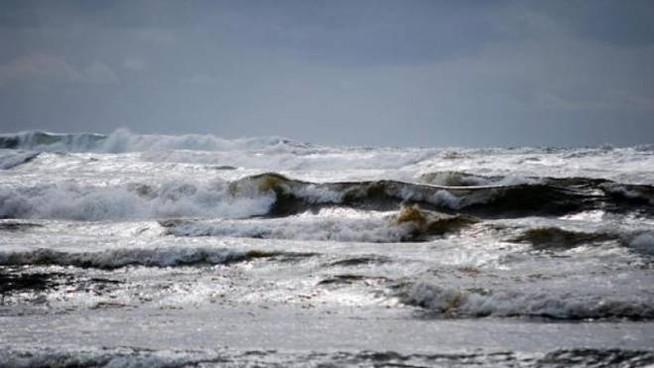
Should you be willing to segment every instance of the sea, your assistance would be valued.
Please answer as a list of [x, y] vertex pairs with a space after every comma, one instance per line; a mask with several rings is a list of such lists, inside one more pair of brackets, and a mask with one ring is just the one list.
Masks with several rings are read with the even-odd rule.
[[454, 147], [360, 147], [326, 146], [277, 137], [226, 139], [211, 135], [142, 135], [120, 129], [110, 134], [59, 134], [37, 131], [0, 134], [0, 367], [603, 367], [651, 367], [654, 363], [654, 146], [458, 148]]

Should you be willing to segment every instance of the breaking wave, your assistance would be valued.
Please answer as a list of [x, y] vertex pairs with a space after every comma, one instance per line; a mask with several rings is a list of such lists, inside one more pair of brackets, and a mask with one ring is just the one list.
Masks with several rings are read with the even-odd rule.
[[167, 182], [156, 185], [150, 185], [135, 183], [125, 185], [101, 187], [95, 186], [80, 186], [73, 183], [60, 183], [46, 186], [15, 188], [0, 187], [0, 218], [47, 218], [81, 220], [114, 220], [152, 218], [191, 217], [220, 217], [224, 218], [243, 217], [266, 214], [275, 200], [275, 196], [264, 193], [256, 196], [233, 196], [229, 194], [227, 182], [215, 181], [207, 183], [179, 182]]
[[[281, 138], [223, 139], [212, 135], [141, 135], [119, 130], [110, 134], [61, 134], [33, 132], [0, 135], [0, 245], [0, 278], [0, 312], [15, 328], [4, 329], [4, 349], [0, 348], [0, 366], [50, 366], [73, 367], [260, 365], [445, 366], [550, 366], [628, 366], [654, 363], [654, 354], [619, 349], [630, 345], [649, 349], [647, 329], [654, 319], [654, 274], [654, 188], [652, 147], [567, 149], [539, 148], [398, 148], [330, 147], [304, 144]], [[83, 341], [90, 341], [83, 322], [96, 315], [142, 319], [155, 329], [171, 332], [164, 343], [174, 347], [189, 330], [178, 323], [193, 313], [202, 327], [216, 310], [233, 313], [247, 336], [258, 333], [258, 325], [298, 315], [305, 322], [318, 317], [330, 325], [325, 345], [308, 344], [313, 351], [299, 352], [260, 351], [250, 352], [113, 349], [115, 339], [103, 339], [101, 330], [90, 340], [110, 342], [107, 348], [86, 349]], [[450, 346], [466, 350], [460, 354], [413, 354], [372, 351], [337, 352], [338, 325], [355, 328], [371, 321], [372, 332], [400, 328], [401, 336], [413, 336], [415, 341], [428, 341], [442, 330], [425, 327], [425, 317], [471, 319], [444, 324], [464, 332]], [[63, 316], [74, 344], [63, 350], [38, 347], [22, 351], [24, 341], [59, 340], [55, 330], [28, 327], [43, 323], [42, 314]], [[509, 344], [529, 348], [533, 353], [472, 351], [465, 346], [466, 333], [481, 337], [482, 346], [495, 346], [494, 333]], [[511, 334], [515, 326], [524, 332], [543, 331], [546, 336], [528, 344]], [[552, 320], [601, 322], [575, 335], [576, 324], [551, 324]], [[607, 333], [590, 345], [617, 349], [574, 349], [587, 344], [587, 332]], [[128, 338], [139, 335], [139, 328], [123, 330]], [[222, 334], [220, 322], [204, 332]], [[383, 349], [378, 340], [360, 345]], [[412, 341], [400, 338], [398, 347], [410, 347]], [[295, 338], [296, 342], [315, 333], [305, 331]]]
[[193, 217], [238, 218], [257, 216], [280, 217], [337, 206], [380, 211], [396, 210], [402, 205], [418, 205], [424, 209], [448, 213], [463, 213], [484, 218], [517, 217], [532, 215], [557, 215], [599, 209], [606, 211], [625, 212], [632, 211], [651, 212], [652, 188], [648, 186], [623, 185], [607, 181], [573, 182], [552, 184], [544, 183], [466, 187], [431, 185], [389, 180], [321, 183], [315, 183], [292, 179], [275, 173], [267, 173], [248, 177], [233, 182], [217, 181], [196, 183], [192, 182], [166, 182], [154, 185], [135, 183], [115, 187], [80, 186], [69, 182], [35, 187], [0, 187], [0, 218], [58, 218], [82, 220]]
[[159, 221], [167, 229], [167, 233], [178, 236], [220, 236], [279, 239], [333, 241], [356, 242], [375, 242], [379, 243], [427, 240], [431, 236], [453, 232], [479, 221], [471, 216], [455, 216], [423, 210], [416, 207], [405, 207], [400, 212], [391, 215], [353, 216], [337, 211], [332, 215], [314, 215], [306, 214], [276, 219], [223, 220], [212, 221], [174, 220]]
[[[334, 204], [357, 208], [382, 210], [395, 209], [401, 204], [417, 204], [424, 208], [439, 211], [460, 212], [485, 217], [518, 217], [528, 215], [558, 215], [602, 208], [608, 211], [626, 211], [634, 209], [651, 211], [649, 194], [652, 187], [641, 185], [623, 185], [604, 180], [563, 180], [552, 183], [548, 180], [540, 182], [508, 185], [468, 186], [448, 186], [421, 184], [390, 180], [325, 183], [313, 183], [291, 179], [275, 173], [268, 173], [253, 176], [231, 183], [230, 190], [234, 193], [274, 193], [277, 199], [271, 209], [271, 215], [284, 215], [301, 212], [317, 205]], [[622, 196], [614, 195], [616, 188], [624, 188], [632, 194], [626, 202]]]
[[306, 147], [306, 144], [292, 141], [288, 139], [277, 137], [246, 138], [229, 140], [210, 135], [193, 134], [172, 136], [166, 135], [147, 135], [135, 134], [126, 129], [119, 129], [108, 135], [90, 133], [68, 134], [62, 134], [39, 131], [31, 131], [0, 135], [0, 149], [17, 149], [38, 151], [120, 153], [127, 152], [181, 150], [199, 150], [214, 151], [237, 150], [257, 150], [287, 146], [292, 147]]

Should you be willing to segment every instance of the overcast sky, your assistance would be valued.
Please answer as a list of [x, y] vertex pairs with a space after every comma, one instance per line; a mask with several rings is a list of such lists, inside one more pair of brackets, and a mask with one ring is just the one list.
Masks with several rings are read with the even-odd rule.
[[623, 0], [553, 1], [319, 0], [275, 1], [3, 1], [0, 5], [0, 132], [40, 129], [59, 132], [90, 131], [108, 133], [121, 126], [140, 133], [210, 133], [225, 137], [277, 135], [322, 144], [417, 146], [560, 145], [634, 144], [654, 142], [654, 1]]

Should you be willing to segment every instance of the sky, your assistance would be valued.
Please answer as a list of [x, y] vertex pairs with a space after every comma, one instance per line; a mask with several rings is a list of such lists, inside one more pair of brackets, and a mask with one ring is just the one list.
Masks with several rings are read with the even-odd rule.
[[114, 1], [57, 1], [5, 0], [0, 3], [0, 133], [33, 130], [109, 133], [122, 126], [135, 132], [168, 134], [207, 133], [228, 138], [275, 135], [319, 144], [405, 146], [540, 146], [633, 145], [654, 142], [654, 0], [524, 1], [354, 0]]

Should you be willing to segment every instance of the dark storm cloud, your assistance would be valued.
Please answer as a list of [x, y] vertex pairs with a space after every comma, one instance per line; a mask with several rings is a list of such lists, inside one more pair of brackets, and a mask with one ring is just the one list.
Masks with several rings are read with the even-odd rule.
[[654, 76], [650, 69], [654, 62], [653, 2], [641, 1], [549, 1], [545, 2], [481, 1], [284, 1], [4, 1], [0, 18], [0, 106], [2, 131], [41, 128], [58, 131], [86, 130], [107, 132], [123, 125], [140, 132], [209, 132], [229, 137], [273, 134], [326, 143], [414, 145], [551, 144], [644, 143], [654, 138]]

